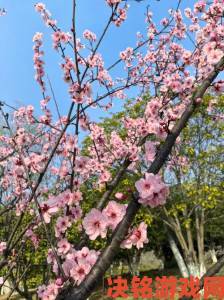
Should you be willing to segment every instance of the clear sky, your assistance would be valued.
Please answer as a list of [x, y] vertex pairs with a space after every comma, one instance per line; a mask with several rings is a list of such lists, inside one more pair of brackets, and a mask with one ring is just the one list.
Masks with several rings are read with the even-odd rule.
[[[38, 1], [28, 0], [0, 0], [0, 8], [4, 7], [7, 11], [7, 15], [0, 17], [0, 99], [6, 102], [17, 106], [31, 104], [37, 108], [42, 97], [40, 90], [34, 79], [32, 40], [34, 33], [38, 31], [44, 33], [44, 46], [46, 66], [45, 67], [53, 86], [60, 107], [63, 111], [69, 99], [67, 92], [67, 85], [61, 80], [62, 74], [59, 65], [61, 61], [60, 57], [52, 48], [50, 35], [52, 33], [50, 28], [46, 28], [41, 19], [39, 14], [34, 10], [34, 4]], [[136, 37], [136, 32], [140, 31], [144, 33], [145, 28], [144, 15], [148, 4], [154, 13], [156, 21], [164, 17], [169, 8], [176, 5], [176, 0], [167, 1], [145, 0], [139, 3], [129, 0], [130, 8], [128, 14], [128, 19], [121, 28], [112, 26], [100, 50], [103, 54], [107, 65], [119, 58], [119, 52], [129, 46], [135, 47]], [[77, 18], [76, 23], [79, 37], [85, 29], [89, 29], [95, 32], [99, 36], [101, 32], [110, 11], [106, 5], [104, 0], [77, 0]], [[43, 1], [51, 12], [53, 16], [58, 22], [58, 26], [64, 31], [68, 31], [71, 26], [71, 16], [72, 0], [48, 0]], [[183, 7], [196, 2], [191, 0], [183, 0]], [[119, 76], [119, 68], [115, 75]]]

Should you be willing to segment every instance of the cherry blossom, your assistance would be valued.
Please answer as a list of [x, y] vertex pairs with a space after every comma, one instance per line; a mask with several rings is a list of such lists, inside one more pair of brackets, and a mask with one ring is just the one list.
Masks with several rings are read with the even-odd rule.
[[116, 199], [121, 200], [125, 199], [125, 195], [123, 193], [119, 192], [118, 191], [115, 195]]
[[36, 80], [39, 84], [43, 92], [44, 90], [45, 92], [45, 84], [43, 78], [45, 74], [43, 66], [44, 65], [44, 61], [42, 59], [44, 52], [41, 50], [40, 49], [42, 45], [43, 34], [38, 32], [34, 35], [33, 39], [33, 43], [34, 41], [35, 45], [33, 48], [34, 52], [34, 56], [33, 58], [34, 62], [34, 66], [36, 70], [35, 78]]
[[0, 254], [2, 254], [7, 247], [7, 246], [6, 242], [0, 242]]
[[60, 255], [64, 255], [70, 250], [71, 246], [69, 242], [65, 239], [63, 239], [59, 241], [57, 245], [58, 247], [58, 252]]
[[137, 181], [135, 185], [139, 193], [140, 197], [139, 202], [146, 206], [147, 205], [154, 207], [165, 204], [166, 202], [166, 198], [168, 194], [168, 189], [161, 179], [160, 175], [155, 175], [151, 173], [146, 173], [145, 175], [145, 179], [143, 178], [138, 181]]
[[[38, 297], [46, 300], [55, 299], [61, 290], [70, 281], [77, 289], [94, 267], [94, 274], [103, 274], [102, 257], [106, 252], [87, 248], [88, 242], [100, 237], [122, 242], [121, 247], [129, 249], [135, 246], [139, 250], [148, 243], [147, 225], [143, 222], [131, 229], [122, 227], [134, 220], [137, 210], [129, 213], [134, 206], [132, 201], [137, 198], [139, 203], [152, 209], [166, 204], [168, 200], [169, 190], [161, 175], [161, 168], [171, 170], [177, 160], [182, 165], [187, 164], [187, 160], [171, 151], [174, 144], [180, 145], [181, 141], [179, 134], [197, 107], [203, 103], [205, 93], [209, 92], [212, 96], [207, 111], [211, 116], [215, 109], [217, 96], [224, 91], [224, 82], [220, 74], [223, 70], [224, 43], [223, 0], [197, 1], [189, 8], [170, 9], [160, 21], [155, 18], [152, 12], [148, 9], [145, 15], [145, 28], [137, 34], [136, 44], [128, 45], [115, 54], [116, 61], [110, 65], [101, 46], [105, 36], [110, 32], [109, 27], [121, 26], [127, 18], [128, 6], [124, 0], [106, 0], [105, 3], [110, 15], [102, 37], [87, 29], [79, 36], [78, 24], [70, 23], [70, 30], [59, 27], [44, 3], [37, 3], [34, 8], [40, 15], [51, 35], [54, 53], [59, 57], [59, 70], [68, 95], [57, 104], [56, 98], [47, 96], [50, 85], [45, 80], [46, 67], [43, 48], [49, 43], [43, 44], [43, 34], [37, 31], [33, 37], [33, 61], [36, 81], [40, 88], [40, 110], [32, 105], [16, 108], [10, 119], [7, 111], [8, 107], [1, 101], [0, 105], [4, 126], [0, 136], [1, 200], [4, 207], [13, 213], [18, 225], [25, 215], [31, 221], [17, 245], [13, 245], [16, 235], [20, 236], [21, 225], [12, 232], [12, 239], [7, 250], [8, 241], [6, 236], [0, 244], [0, 254], [9, 257], [19, 258], [21, 245], [29, 240], [33, 251], [39, 251], [42, 237], [50, 247], [46, 252], [46, 259], [51, 268], [53, 280], [38, 288]], [[104, 127], [96, 119], [103, 114], [103, 118], [123, 105], [129, 108], [137, 104], [143, 109], [133, 114], [120, 112], [122, 116], [116, 129]], [[127, 174], [133, 179], [138, 178], [132, 187], [121, 186]], [[115, 76], [114, 68], [120, 65], [120, 77]], [[89, 197], [93, 192], [95, 197], [89, 209]], [[70, 236], [74, 229], [78, 237], [76, 242]], [[116, 236], [117, 232], [123, 232], [122, 238]], [[222, 120], [224, 116], [218, 115], [215, 120]], [[121, 222], [125, 218], [129, 218], [129, 222]], [[112, 254], [107, 257], [111, 263]], [[63, 105], [63, 113], [58, 109]], [[57, 109], [51, 109], [54, 103]], [[93, 275], [95, 281], [98, 275]]]
[[56, 237], [60, 237], [61, 235], [61, 234], [65, 233], [67, 229], [71, 226], [71, 221], [70, 223], [69, 217], [65, 216], [63, 217], [59, 217], [57, 220], [55, 227], [55, 233]]
[[126, 239], [122, 242], [121, 247], [129, 249], [133, 247], [131, 246], [136, 246], [137, 249], [143, 248], [145, 243], [148, 243], [147, 232], [147, 225], [143, 222], [141, 222], [138, 227], [134, 228], [128, 235]]
[[125, 205], [120, 204], [115, 201], [110, 201], [106, 207], [107, 208], [103, 209], [103, 214], [106, 216], [107, 220], [107, 225], [113, 230], [115, 229], [118, 224], [123, 218], [125, 214], [126, 210], [126, 209]]
[[145, 156], [146, 160], [150, 162], [154, 160], [152, 159], [154, 159], [156, 154], [156, 150], [155, 143], [151, 142], [152, 141], [147, 141], [145, 144]]
[[56, 297], [60, 288], [61, 288], [61, 285], [59, 285], [55, 282], [54, 284], [53, 282], [46, 286], [44, 285], [39, 287], [37, 293], [39, 298], [43, 300], [52, 300], [56, 299]]
[[83, 37], [88, 40], [90, 41], [94, 41], [92, 42], [96, 41], [96, 35], [92, 32], [88, 30], [85, 30], [83, 33]]
[[63, 264], [63, 268], [66, 275], [72, 277], [78, 286], [83, 280], [90, 271], [92, 267], [95, 263], [98, 257], [99, 253], [94, 250], [90, 250], [89, 248], [85, 247], [78, 251], [73, 251], [67, 254], [65, 260]]
[[78, 259], [76, 264], [75, 265], [70, 271], [70, 275], [74, 280], [77, 285], [78, 285], [83, 281], [86, 276], [90, 271], [91, 269], [91, 265], [86, 262], [86, 260]]
[[107, 229], [107, 219], [104, 214], [103, 214], [98, 210], [94, 208], [85, 216], [85, 217], [83, 220], [83, 226], [86, 232], [91, 240], [95, 240], [98, 236], [102, 236], [100, 237], [104, 238], [106, 237]]

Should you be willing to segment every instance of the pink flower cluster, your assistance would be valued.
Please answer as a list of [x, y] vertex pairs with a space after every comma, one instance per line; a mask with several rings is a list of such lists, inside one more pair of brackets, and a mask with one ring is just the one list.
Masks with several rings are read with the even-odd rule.
[[88, 40], [92, 42], [95, 42], [96, 40], [96, 34], [92, 32], [89, 30], [85, 30], [83, 33], [83, 37]]
[[34, 62], [34, 67], [36, 71], [36, 73], [35, 78], [38, 83], [40, 86], [43, 92], [45, 91], [45, 84], [43, 78], [45, 74], [43, 66], [44, 65], [44, 61], [42, 59], [44, 52], [40, 50], [40, 48], [42, 45], [42, 40], [43, 34], [38, 32], [34, 35], [33, 40], [33, 41], [35, 44], [33, 48], [34, 52], [33, 60]]
[[90, 67], [93, 68], [97, 67], [98, 68], [101, 70], [105, 69], [104, 68], [104, 62], [101, 54], [97, 53], [94, 55], [90, 54], [87, 58], [87, 62]]
[[52, 300], [56, 299], [56, 298], [58, 294], [59, 290], [62, 286], [61, 282], [58, 280], [56, 280], [56, 281], [49, 284], [48, 286], [44, 285], [40, 286], [37, 291], [38, 298], [44, 300]]
[[[67, 190], [57, 196], [50, 196], [50, 198], [46, 201], [42, 203], [41, 204], [41, 208], [43, 216], [44, 219], [46, 223], [50, 223], [51, 217], [56, 214], [59, 210], [64, 208], [68, 205], [72, 207], [72, 206], [79, 207], [79, 204], [82, 199], [82, 193], [78, 190], [73, 192], [73, 193], [68, 190]], [[58, 223], [56, 224], [57, 232], [63, 232], [62, 228], [70, 226], [65, 217], [65, 219], [63, 219], [63, 222], [59, 222], [60, 219], [58, 219]], [[81, 215], [81, 212], [77, 215]], [[71, 209], [71, 213], [72, 215], [72, 211]], [[77, 210], [75, 213], [77, 214]]]
[[206, 7], [206, 1], [202, 1], [204, 0], [200, 1], [197, 1], [199, 2], [195, 3], [194, 7], [194, 11], [195, 13], [204, 12]]
[[133, 229], [129, 231], [129, 233], [125, 239], [121, 244], [121, 248], [131, 249], [133, 247], [131, 246], [136, 246], [137, 249], [143, 248], [145, 243], [148, 243], [147, 232], [147, 225], [143, 222], [141, 222], [138, 227], [134, 228]]
[[161, 178], [158, 174], [156, 175], [155, 175], [151, 173], [145, 173], [145, 178], [140, 179], [140, 180], [135, 183], [136, 189], [138, 190], [140, 198], [139, 197], [139, 202], [145, 206], [149, 205], [149, 206], [153, 208], [166, 203], [166, 199], [168, 195], [168, 188], [163, 182]]
[[206, 55], [208, 63], [212, 64], [213, 65], [217, 64], [219, 61], [224, 55], [224, 51], [220, 49], [217, 48], [216, 42], [210, 42], [205, 45], [203, 50], [205, 55]]
[[45, 4], [44, 4], [40, 2], [36, 4], [35, 3], [35, 7], [36, 11], [40, 13], [43, 20], [47, 26], [55, 26], [56, 24], [56, 20], [54, 20], [51, 18], [51, 14], [46, 8]]
[[67, 32], [63, 32], [59, 30], [57, 31], [56, 31], [52, 34], [53, 44], [53, 48], [56, 49], [59, 47], [60, 43], [62, 43], [67, 44], [70, 40], [71, 42], [72, 37], [70, 33], [69, 32], [65, 33]]
[[[81, 283], [91, 270], [91, 269], [96, 262], [100, 253], [99, 251], [91, 250], [85, 246], [80, 250], [74, 250], [72, 246], [66, 239], [63, 239], [58, 242], [58, 246], [57, 250], [58, 254], [63, 262], [62, 267], [66, 277], [74, 280], [75, 284], [78, 285]], [[38, 297], [43, 300], [55, 299], [60, 289], [63, 285], [63, 281], [59, 276], [55, 281], [50, 283], [48, 286], [42, 285], [44, 286], [39, 287], [38, 292]], [[53, 265], [53, 270], [57, 276], [58, 274], [58, 266], [52, 249], [49, 249], [47, 258], [47, 262]]]
[[90, 250], [86, 247], [85, 247], [80, 250], [76, 251], [72, 249], [70, 252], [66, 254], [64, 263], [63, 264], [63, 269], [65, 273], [65, 275], [72, 278], [77, 285], [79, 285], [90, 271], [93, 266], [95, 263], [100, 253], [94, 250]]
[[[125, 5], [124, 8], [118, 7], [116, 13], [116, 17], [114, 17], [113, 21], [116, 26], [118, 27], [126, 20], [127, 16], [127, 10], [129, 6], [127, 5]], [[110, 6], [118, 5], [118, 4], [122, 2], [122, 0], [106, 0], [107, 4]]]
[[89, 83], [84, 84], [82, 88], [81, 88], [77, 82], [75, 82], [71, 84], [69, 88], [69, 94], [71, 95], [72, 101], [73, 101], [78, 104], [82, 103], [91, 99], [91, 95], [92, 91], [91, 86]]
[[99, 236], [105, 239], [108, 229], [110, 229], [114, 230], [119, 223], [120, 223], [124, 216], [126, 211], [126, 205], [124, 205], [120, 204], [115, 201], [110, 201], [106, 207], [101, 213], [101, 211], [94, 208], [86, 215], [83, 221], [83, 229], [84, 227], [86, 233], [89, 237], [92, 240], [94, 240]]
[[156, 153], [156, 143], [151, 141], [147, 141], [145, 144], [145, 155], [146, 161], [151, 162], [154, 160]]
[[19, 121], [24, 121], [24, 120], [29, 124], [34, 123], [33, 113], [34, 111], [34, 107], [31, 105], [26, 106], [28, 107], [21, 107], [17, 110], [14, 112], [14, 116], [16, 123], [19, 123]]
[[117, 27], [121, 26], [121, 25], [127, 18], [127, 12], [128, 6], [127, 4], [124, 8], [120, 8], [120, 6], [117, 11], [117, 15], [118, 15], [116, 19], [115, 18], [114, 23]]
[[120, 58], [124, 61], [125, 61], [127, 67], [131, 67], [131, 63], [134, 57], [133, 55], [134, 53], [133, 48], [129, 47], [127, 49], [121, 52], [120, 53]]

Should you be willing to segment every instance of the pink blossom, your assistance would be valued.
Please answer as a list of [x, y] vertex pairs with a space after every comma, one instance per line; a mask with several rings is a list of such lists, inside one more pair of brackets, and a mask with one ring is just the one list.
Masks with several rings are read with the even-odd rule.
[[155, 192], [153, 193], [153, 197], [145, 198], [147, 199], [141, 199], [138, 201], [144, 205], [148, 205], [153, 208], [158, 206], [160, 205], [164, 205], [166, 203], [166, 199], [168, 195], [169, 191], [167, 187], [165, 185], [164, 187], [160, 187], [162, 188], [158, 191], [160, 192]]
[[58, 208], [57, 204], [49, 200], [50, 201], [44, 202], [46, 203], [41, 204], [41, 210], [44, 220], [46, 223], [50, 223], [51, 217], [53, 215], [58, 212]]
[[51, 13], [47, 10], [45, 5], [42, 3], [37, 3], [35, 6], [36, 11], [39, 12], [44, 22], [47, 26], [55, 26], [57, 22], [51, 18]]
[[41, 41], [43, 37], [43, 33], [38, 32], [34, 35], [33, 40], [33, 42], [40, 41]]
[[131, 238], [130, 239], [131, 236], [131, 232], [126, 238], [124, 241], [123, 240], [120, 246], [121, 248], [126, 249], [131, 249], [133, 245], [133, 242]]
[[62, 217], [60, 216], [57, 220], [55, 227], [55, 233], [56, 237], [60, 237], [61, 234], [65, 233], [67, 229], [71, 226], [71, 223], [68, 216], [64, 216]]
[[206, 1], [201, 1], [203, 0], [199, 1], [196, 3], [195, 3], [194, 7], [194, 11], [195, 13], [202, 12], [205, 10], [206, 5]]
[[82, 191], [81, 193], [78, 189], [77, 191], [74, 191], [73, 194], [73, 203], [77, 205], [83, 198], [82, 197]]
[[42, 58], [45, 52], [41, 51], [42, 41], [42, 33], [39, 33], [39, 32], [35, 34], [33, 38], [33, 42], [35, 43], [33, 48], [34, 52], [33, 60], [34, 62], [34, 67], [36, 71], [35, 78], [38, 83], [43, 91], [45, 91], [45, 84], [43, 78], [45, 74], [43, 64], [44, 66], [44, 60], [43, 62]]
[[121, 245], [121, 248], [125, 248], [129, 249], [133, 247], [131, 246], [136, 246], [137, 248], [138, 249], [143, 248], [145, 243], [148, 243], [147, 232], [147, 225], [143, 222], [141, 222], [138, 227], [133, 229], [128, 235]]
[[77, 255], [75, 256], [80, 259], [84, 259], [89, 256], [90, 251], [88, 247], [83, 247], [81, 250], [77, 251], [75, 255]]
[[141, 222], [139, 226], [133, 230], [131, 239], [132, 239], [134, 245], [139, 249], [144, 247], [144, 243], [148, 243], [147, 232], [147, 225], [143, 222]]
[[57, 245], [58, 247], [58, 253], [61, 255], [65, 255], [71, 248], [71, 244], [65, 239], [63, 239], [59, 241]]
[[105, 238], [107, 233], [107, 220], [103, 213], [98, 210], [94, 208], [85, 216], [85, 217], [83, 221], [83, 226], [87, 235], [89, 235], [89, 237], [91, 240], [95, 240], [98, 236], [101, 236], [103, 238]]
[[98, 252], [94, 250], [90, 250], [88, 256], [86, 258], [87, 262], [92, 266], [94, 266], [94, 265], [96, 262], [100, 253], [98, 250]]
[[[66, 190], [58, 196], [61, 200], [61, 202], [65, 205], [71, 205], [73, 202], [73, 195], [70, 190]], [[66, 174], [67, 173], [67, 169], [65, 166], [66, 170]]]
[[120, 58], [124, 61], [125, 61], [127, 66], [130, 67], [131, 65], [131, 61], [133, 60], [134, 56], [133, 57], [134, 52], [133, 48], [127, 47], [129, 48], [125, 48], [127, 49], [121, 52], [120, 53]]
[[36, 4], [35, 3], [35, 7], [36, 11], [40, 12], [44, 10], [45, 10], [45, 4], [44, 4], [40, 2]]
[[144, 206], [148, 205], [152, 207], [154, 207], [165, 204], [167, 196], [168, 196], [168, 189], [164, 183], [162, 181], [160, 176], [159, 175], [155, 175], [151, 173], [146, 173], [145, 175], [145, 179], [143, 179], [143, 178], [136, 182], [135, 186], [139, 193], [140, 197], [139, 202], [143, 204]]
[[66, 33], [59, 30], [57, 31], [55, 31], [52, 35], [53, 42], [53, 46], [56, 50], [57, 49], [60, 43], [64, 43], [66, 44], [70, 41], [72, 37], [71, 37], [70, 33]]
[[156, 152], [156, 150], [155, 143], [150, 141], [147, 141], [145, 144], [145, 156], [146, 160], [150, 162], [154, 160]]
[[119, 200], [121, 200], [125, 199], [125, 195], [123, 193], [119, 192], [118, 192], [116, 193], [115, 194], [115, 198]]
[[88, 159], [87, 157], [78, 157], [76, 160], [75, 166], [76, 170], [77, 171], [81, 173], [85, 170], [86, 167], [87, 169]]
[[146, 173], [145, 175], [145, 179], [143, 178], [136, 182], [135, 185], [139, 193], [141, 198], [146, 198], [152, 196], [154, 191], [155, 191], [155, 188], [158, 184], [155, 175], [151, 173]]
[[67, 43], [71, 40], [71, 36], [69, 32], [65, 33], [66, 32], [61, 32], [60, 36], [60, 40], [61, 42], [66, 44]]
[[2, 254], [7, 247], [7, 246], [6, 242], [0, 242], [0, 254]]
[[90, 41], [94, 41], [92, 42], [96, 41], [96, 37], [95, 33], [92, 32], [88, 30], [85, 30], [83, 33], [83, 37], [88, 40]]
[[50, 264], [54, 263], [56, 260], [55, 256], [52, 250], [53, 249], [48, 249], [47, 258], [47, 262]]
[[82, 210], [80, 206], [74, 206], [76, 207], [72, 207], [70, 211], [71, 215], [74, 219], [75, 220], [77, 220], [81, 218], [82, 214]]
[[[120, 8], [120, 6], [117, 10], [117, 18], [115, 18], [114, 23], [117, 27], [121, 26], [122, 23], [126, 20], [127, 16], [127, 10], [129, 6], [127, 4], [124, 8]], [[118, 0], [119, 2], [123, 0]], [[115, 2], [117, 0], [114, 0]], [[113, 1], [111, 0], [108, 1]]]
[[73, 278], [77, 285], [78, 285], [83, 281], [86, 276], [90, 271], [91, 269], [91, 265], [87, 263], [85, 259], [78, 259], [77, 262], [74, 267], [70, 270], [70, 274], [72, 278]]
[[222, 50], [218, 49], [215, 49], [211, 51], [207, 54], [208, 62], [212, 64], [212, 65], [217, 64], [224, 55], [224, 52]]
[[99, 178], [99, 183], [103, 183], [107, 182], [111, 180], [111, 173], [109, 171], [105, 170], [101, 173], [101, 174]]
[[40, 286], [37, 291], [38, 297], [43, 300], [55, 300], [58, 294], [58, 293], [60, 286], [59, 286], [55, 283], [50, 283], [48, 286], [44, 285]]
[[70, 277], [70, 272], [72, 268], [76, 265], [75, 257], [74, 253], [71, 254], [70, 252], [68, 255], [67, 253], [65, 260], [62, 265], [63, 270], [64, 272], [67, 277]]
[[124, 216], [126, 212], [126, 206], [118, 203], [114, 201], [110, 201], [106, 207], [107, 208], [103, 209], [103, 214], [106, 216], [108, 225], [113, 231], [119, 223], [120, 223]]
[[89, 248], [85, 247], [82, 248], [82, 249], [76, 252], [76, 257], [79, 259], [85, 259], [87, 263], [91, 265], [92, 266], [94, 265], [98, 257], [99, 254], [100, 253], [94, 250], [90, 250]]

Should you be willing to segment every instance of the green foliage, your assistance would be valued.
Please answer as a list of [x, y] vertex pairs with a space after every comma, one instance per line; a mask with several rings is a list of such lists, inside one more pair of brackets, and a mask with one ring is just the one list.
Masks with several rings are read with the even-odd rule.
[[[224, 206], [223, 200], [224, 192], [222, 179], [223, 177], [223, 136], [224, 122], [217, 117], [224, 114], [224, 96], [222, 95], [216, 99], [213, 109], [209, 109], [213, 100], [213, 96], [206, 95], [203, 100], [202, 104], [181, 134], [181, 143], [176, 146], [173, 153], [180, 153], [177, 158], [186, 158], [186, 163], [182, 165], [177, 163], [172, 168], [172, 172], [166, 173], [166, 178], [172, 186], [170, 190], [170, 198], [168, 202], [167, 209], [169, 216], [178, 217], [182, 227], [186, 229], [190, 226], [194, 228], [194, 210], [196, 207], [204, 211], [206, 218], [205, 234], [208, 238], [213, 235], [214, 231], [219, 231], [220, 243], [223, 238], [220, 229], [210, 224], [210, 219], [214, 221], [214, 216], [219, 216], [223, 214]], [[223, 229], [223, 225], [220, 221], [218, 226]]]

